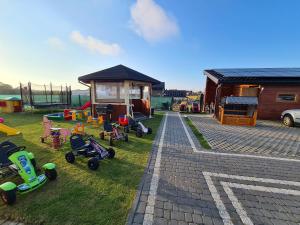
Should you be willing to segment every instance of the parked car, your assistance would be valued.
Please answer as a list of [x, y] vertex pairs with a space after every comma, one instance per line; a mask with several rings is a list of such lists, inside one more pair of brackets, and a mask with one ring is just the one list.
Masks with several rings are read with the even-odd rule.
[[283, 124], [290, 127], [294, 126], [296, 124], [300, 124], [300, 109], [293, 109], [289, 110], [286, 110], [282, 112], [281, 117]]

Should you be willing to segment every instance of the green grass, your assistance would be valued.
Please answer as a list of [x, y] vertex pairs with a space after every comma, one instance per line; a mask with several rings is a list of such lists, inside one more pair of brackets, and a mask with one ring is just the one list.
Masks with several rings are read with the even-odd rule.
[[185, 116], [185, 120], [188, 125], [191, 129], [194, 134], [197, 138], [203, 148], [207, 149], [211, 149], [211, 147], [205, 138], [199, 131], [192, 122], [190, 118], [186, 117]]
[[[132, 131], [130, 134], [128, 143], [121, 141], [115, 142], [116, 158], [112, 160], [105, 160], [101, 162], [98, 171], [90, 171], [87, 166], [87, 158], [78, 157], [75, 164], [69, 164], [65, 161], [64, 154], [71, 149], [68, 141], [59, 151], [50, 148], [49, 143], [44, 144], [40, 143], [40, 137], [42, 133], [42, 115], [29, 113], [15, 113], [13, 114], [0, 114], [5, 120], [5, 124], [21, 130], [22, 135], [7, 137], [0, 133], [0, 142], [9, 140], [19, 145], [25, 145], [28, 151], [32, 151], [35, 155], [37, 162], [39, 166], [47, 162], [53, 162], [57, 165], [58, 177], [56, 181], [46, 183], [44, 186], [32, 192], [17, 196], [17, 202], [12, 206], [5, 206], [0, 199], [0, 218], [6, 218], [11, 220], [24, 222], [28, 224], [106, 224], [122, 225], [126, 223], [127, 216], [135, 196], [136, 191], [144, 171], [155, 134], [160, 124], [163, 114], [156, 114], [154, 118], [145, 122], [145, 125], [152, 127], [154, 133], [138, 139]], [[98, 137], [100, 128], [86, 127], [87, 133]], [[72, 128], [75, 123], [62, 121], [64, 122], [55, 122], [56, 126]], [[21, 179], [18, 177], [13, 177], [8, 179], [9, 180], [20, 183]], [[97, 138], [98, 141], [108, 147], [108, 141]], [[7, 178], [0, 179], [0, 183], [4, 182]]]

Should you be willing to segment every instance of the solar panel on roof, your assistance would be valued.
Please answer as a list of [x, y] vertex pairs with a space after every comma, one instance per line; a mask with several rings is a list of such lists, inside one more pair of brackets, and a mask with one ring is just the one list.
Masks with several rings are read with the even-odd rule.
[[300, 77], [300, 68], [259, 68], [255, 69], [247, 68], [245, 69], [217, 69], [213, 70], [225, 77]]

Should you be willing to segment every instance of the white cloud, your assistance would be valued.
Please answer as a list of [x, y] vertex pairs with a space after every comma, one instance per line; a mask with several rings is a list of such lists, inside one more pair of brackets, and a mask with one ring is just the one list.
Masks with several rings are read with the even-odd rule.
[[131, 24], [134, 31], [145, 39], [150, 42], [156, 42], [167, 38], [168, 37], [177, 35], [179, 31], [179, 28], [175, 20], [166, 13], [163, 8], [156, 3], [152, 0], [138, 0], [131, 8]]
[[65, 46], [62, 40], [56, 37], [50, 37], [49, 39], [48, 37], [47, 43], [52, 47], [57, 48], [55, 49], [60, 49], [60, 50], [65, 48]]
[[91, 36], [84, 36], [78, 31], [72, 31], [70, 35], [71, 40], [76, 43], [94, 52], [97, 52], [103, 55], [110, 55], [114, 56], [115, 55], [119, 55], [121, 52], [122, 51], [120, 46], [118, 44], [114, 43], [106, 43], [103, 41], [95, 38]]

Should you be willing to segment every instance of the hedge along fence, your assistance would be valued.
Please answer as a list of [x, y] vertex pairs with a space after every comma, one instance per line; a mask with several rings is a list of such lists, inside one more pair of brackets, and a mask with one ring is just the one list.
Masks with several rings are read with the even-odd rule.
[[171, 106], [173, 102], [173, 98], [171, 97], [158, 96], [156, 97], [157, 96], [152, 96], [151, 99], [151, 107], [155, 109], [159, 109], [168, 110], [170, 106]]

